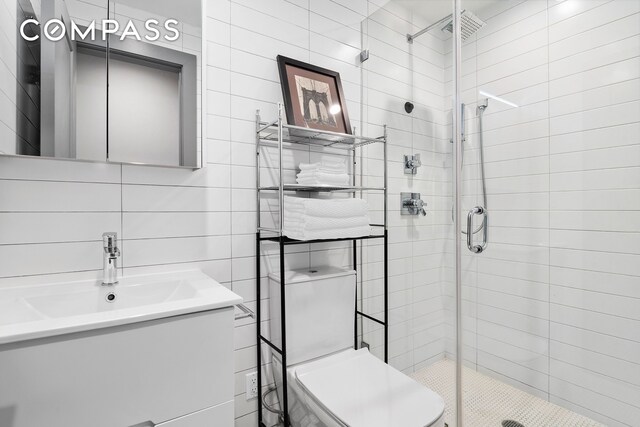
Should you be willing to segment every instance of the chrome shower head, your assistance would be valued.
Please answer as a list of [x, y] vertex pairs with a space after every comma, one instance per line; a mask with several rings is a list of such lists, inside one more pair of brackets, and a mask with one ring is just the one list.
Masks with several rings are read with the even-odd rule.
[[[476, 32], [481, 28], [487, 24], [470, 11], [464, 10], [461, 14], [461, 35], [462, 41], [465, 41]], [[450, 20], [442, 29], [442, 31], [447, 31], [453, 34], [453, 20]]]

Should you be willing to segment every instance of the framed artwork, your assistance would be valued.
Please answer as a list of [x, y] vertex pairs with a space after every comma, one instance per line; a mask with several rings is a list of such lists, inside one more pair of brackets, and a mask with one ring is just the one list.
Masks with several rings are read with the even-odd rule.
[[339, 73], [289, 58], [282, 56], [277, 57], [284, 100], [285, 110], [288, 124], [307, 128], [337, 132], [347, 134], [352, 134], [352, 129], [349, 120]]

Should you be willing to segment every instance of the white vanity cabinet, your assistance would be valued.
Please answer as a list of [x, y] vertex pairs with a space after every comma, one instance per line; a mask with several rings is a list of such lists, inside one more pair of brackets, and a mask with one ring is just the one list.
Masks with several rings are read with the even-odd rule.
[[[232, 427], [234, 422], [233, 336], [234, 304], [241, 300], [229, 291], [229, 298], [217, 308], [190, 312], [123, 324], [12, 342], [0, 342], [0, 426], [5, 427], [208, 427]], [[47, 319], [46, 324], [55, 326], [58, 319]], [[8, 333], [9, 325], [0, 330]], [[25, 328], [36, 321], [22, 324]]]

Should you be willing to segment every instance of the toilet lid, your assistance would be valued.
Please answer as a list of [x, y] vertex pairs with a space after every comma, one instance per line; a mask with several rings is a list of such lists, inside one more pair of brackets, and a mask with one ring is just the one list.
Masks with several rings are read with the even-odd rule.
[[343, 423], [351, 427], [421, 427], [430, 426], [442, 416], [444, 409], [444, 401], [440, 396], [373, 356], [365, 349], [346, 351], [330, 357], [306, 364], [295, 370], [296, 380], [315, 401]]

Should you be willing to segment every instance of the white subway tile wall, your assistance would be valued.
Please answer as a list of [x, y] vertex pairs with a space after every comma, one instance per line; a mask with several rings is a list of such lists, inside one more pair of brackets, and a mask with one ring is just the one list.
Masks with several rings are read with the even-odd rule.
[[[265, 118], [273, 119], [277, 111], [275, 105], [281, 97], [275, 56], [282, 54], [337, 70], [342, 74], [352, 124], [360, 129], [360, 67], [355, 61], [360, 45], [360, 24], [370, 11], [368, 1], [315, 2], [207, 0], [207, 13], [206, 128], [204, 169], [195, 172], [174, 169], [97, 164], [39, 159], [0, 157], [0, 284], [28, 283], [41, 280], [40, 275], [53, 274], [60, 278], [100, 277], [101, 268], [101, 234], [105, 231], [118, 231], [122, 252], [121, 269], [124, 274], [155, 270], [197, 267], [243, 296], [249, 307], [255, 309], [255, 172], [254, 127], [255, 111], [259, 108]], [[255, 427], [257, 400], [245, 401], [244, 374], [256, 369], [255, 322], [245, 320], [237, 322], [235, 359], [236, 373], [236, 425]], [[309, 247], [296, 247], [286, 264], [290, 269], [321, 263], [349, 265], [351, 260], [344, 245], [324, 245], [309, 252]], [[285, 166], [290, 179], [298, 162], [318, 159], [317, 150], [299, 150], [287, 155]], [[104, 10], [94, 2], [73, 0], [73, 9], [78, 17], [104, 17]], [[277, 265], [274, 248], [266, 246], [264, 272]], [[264, 166], [277, 165], [277, 158], [272, 150], [264, 150]], [[1, 17], [14, 10], [14, 2], [3, 0]], [[118, 19], [134, 13], [117, 6]], [[264, 181], [273, 180], [274, 176], [264, 171]], [[2, 141], [13, 141], [16, 137], [3, 135]], [[9, 88], [2, 92], [11, 96], [16, 90]], [[1, 69], [10, 71], [11, 63]]]

